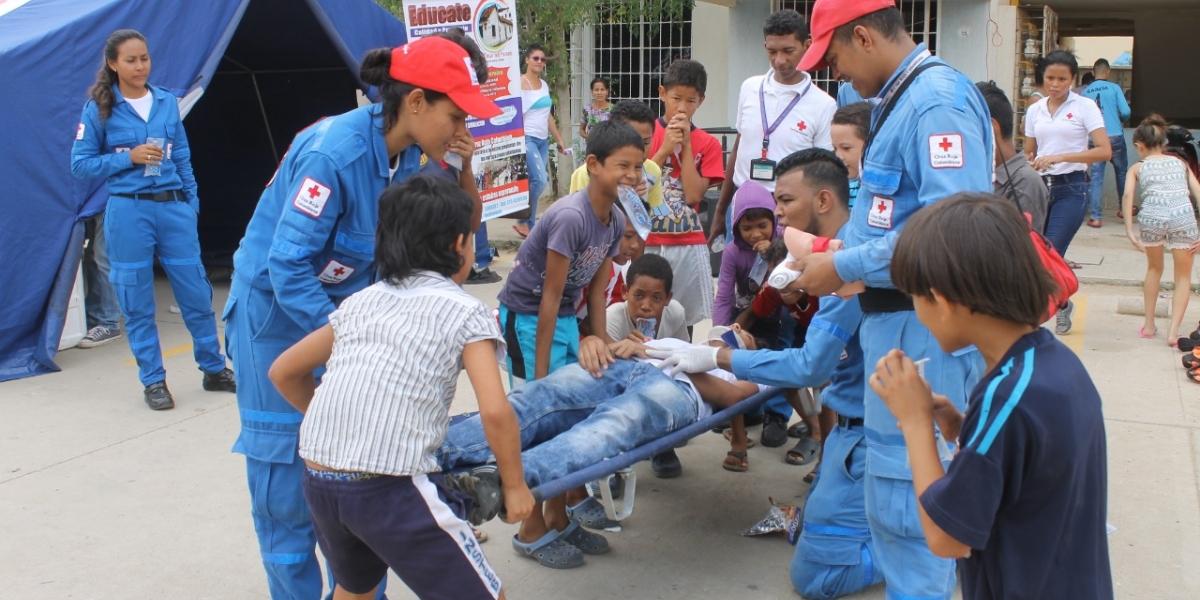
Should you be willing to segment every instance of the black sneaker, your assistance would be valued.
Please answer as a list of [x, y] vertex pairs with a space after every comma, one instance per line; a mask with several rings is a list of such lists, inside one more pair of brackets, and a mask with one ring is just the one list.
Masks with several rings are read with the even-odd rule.
[[175, 406], [173, 399], [164, 381], [160, 381], [146, 386], [144, 390], [144, 400], [151, 410], [164, 410], [173, 409]]
[[78, 342], [77, 347], [84, 349], [93, 348], [103, 346], [118, 340], [123, 336], [118, 328], [111, 328], [104, 326], [97, 326], [91, 328], [83, 338]]
[[761, 442], [764, 447], [779, 447], [785, 444], [788, 439], [787, 426], [787, 418], [781, 415], [767, 411], [766, 413], [761, 436]]
[[236, 381], [234, 373], [231, 369], [226, 368], [217, 373], [205, 373], [202, 382], [203, 389], [207, 391], [220, 391], [236, 393]]
[[448, 474], [444, 475], [444, 481], [447, 487], [473, 498], [472, 506], [467, 515], [467, 520], [473, 525], [480, 525], [499, 516], [504, 519], [503, 498], [498, 470], [495, 465], [490, 464], [474, 468], [468, 472]]
[[481, 270], [473, 270], [465, 281], [465, 284], [488, 284], [500, 282], [502, 278], [500, 275], [490, 270], [490, 268], [485, 268]]
[[673, 449], [662, 453], [657, 454], [653, 457], [651, 466], [653, 474], [659, 478], [673, 478], [682, 475], [682, 466], [680, 461]]

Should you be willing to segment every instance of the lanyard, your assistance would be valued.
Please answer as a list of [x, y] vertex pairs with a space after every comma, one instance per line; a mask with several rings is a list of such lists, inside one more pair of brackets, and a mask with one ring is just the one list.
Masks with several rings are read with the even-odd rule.
[[864, 146], [861, 160], [865, 161], [869, 150], [877, 134], [890, 114], [893, 107], [893, 101], [902, 95], [917, 74], [929, 68], [939, 66], [949, 66], [941, 63], [926, 61], [931, 55], [928, 50], [924, 50], [913, 59], [905, 70], [899, 75], [873, 110], [879, 110], [878, 117], [873, 119], [872, 126], [866, 142]]
[[768, 78], [773, 76], [774, 72], [772, 69], [763, 79], [760, 83], [759, 97], [760, 99], [760, 113], [763, 131], [762, 159], [766, 159], [769, 145], [770, 135], [780, 126], [787, 115], [796, 107], [798, 103], [808, 92], [812, 87], [811, 78], [806, 76], [806, 80], [807, 84], [802, 92], [796, 94], [790, 102], [776, 119], [773, 124], [768, 125], [768, 119], [765, 106], [765, 83]]
[[882, 98], [881, 105], [886, 106], [891, 102], [893, 97], [916, 68], [932, 55], [927, 48], [917, 55], [900, 75], [896, 79]]

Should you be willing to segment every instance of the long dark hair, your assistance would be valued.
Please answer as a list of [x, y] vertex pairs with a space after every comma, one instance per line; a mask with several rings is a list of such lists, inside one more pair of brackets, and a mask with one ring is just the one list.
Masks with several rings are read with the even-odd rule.
[[89, 95], [96, 102], [99, 112], [99, 117], [102, 122], [110, 116], [115, 97], [111, 87], [118, 82], [118, 76], [108, 65], [108, 61], [116, 61], [119, 46], [130, 39], [138, 39], [145, 43], [146, 39], [141, 33], [132, 29], [120, 29], [109, 35], [105, 42], [103, 51], [102, 62], [94, 83], [89, 90]]

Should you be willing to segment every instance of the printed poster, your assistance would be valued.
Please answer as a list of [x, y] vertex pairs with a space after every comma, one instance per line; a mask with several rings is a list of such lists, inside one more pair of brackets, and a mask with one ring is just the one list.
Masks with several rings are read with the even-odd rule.
[[483, 203], [483, 220], [489, 220], [529, 207], [529, 193], [520, 90], [520, 51], [517, 37], [515, 0], [467, 0], [463, 2], [452, 0], [405, 0], [403, 4], [408, 38], [414, 39], [458, 27], [476, 42], [488, 62], [489, 78], [482, 88], [484, 93], [504, 110], [500, 116], [486, 120], [468, 118], [467, 125], [476, 140], [472, 168]]

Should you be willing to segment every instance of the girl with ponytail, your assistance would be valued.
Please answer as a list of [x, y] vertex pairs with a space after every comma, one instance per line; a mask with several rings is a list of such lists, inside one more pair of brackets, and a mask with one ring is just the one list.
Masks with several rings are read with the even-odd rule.
[[[1129, 169], [1122, 201], [1122, 210], [1127, 236], [1135, 248], [1147, 256], [1147, 270], [1143, 287], [1146, 310], [1144, 326], [1138, 331], [1141, 338], [1156, 337], [1154, 311], [1163, 271], [1164, 246], [1172, 253], [1175, 285], [1171, 307], [1171, 320], [1166, 338], [1168, 344], [1174, 348], [1191, 293], [1190, 277], [1194, 255], [1200, 248], [1200, 243], [1193, 201], [1200, 201], [1200, 186], [1194, 173], [1183, 160], [1164, 152], [1167, 142], [1168, 122], [1158, 114], [1151, 114], [1140, 123], [1133, 135], [1134, 145], [1142, 158]], [[1134, 235], [1132, 210], [1135, 196], [1141, 200], [1141, 210], [1136, 214], [1140, 234]], [[1193, 373], [1189, 370], [1189, 377], [1196, 381]]]

